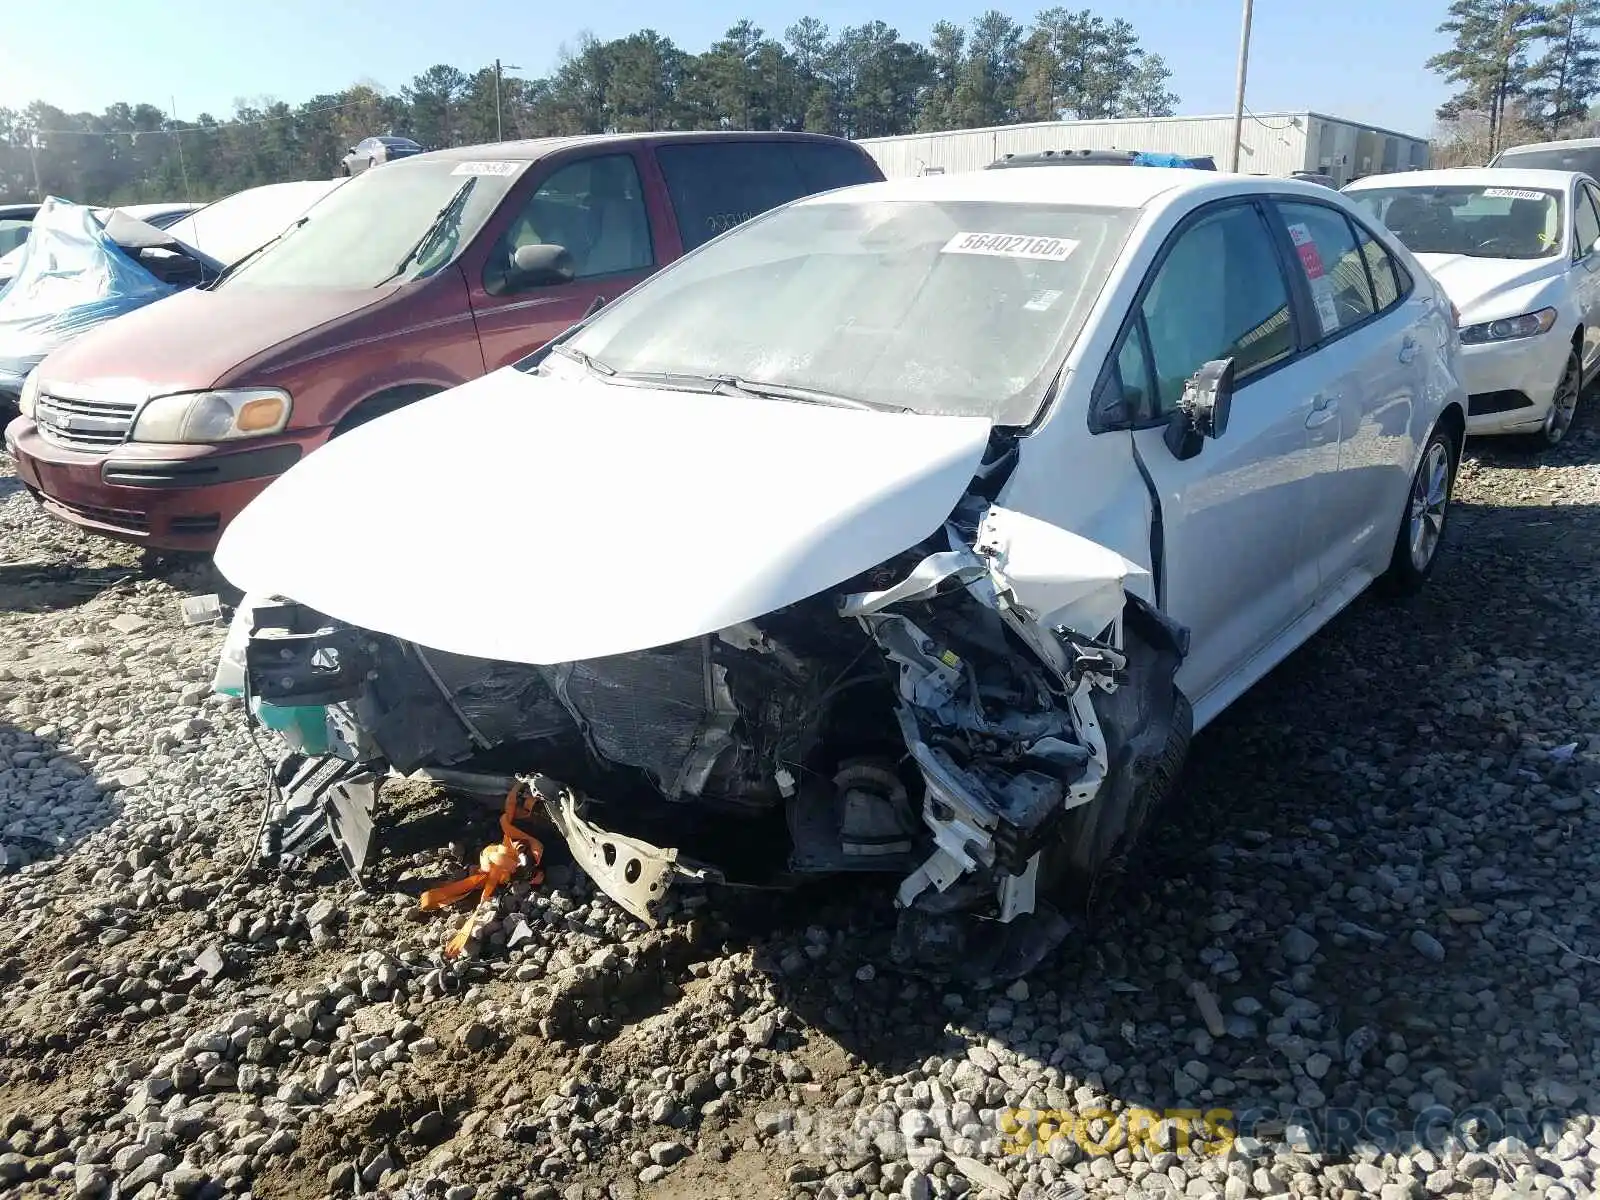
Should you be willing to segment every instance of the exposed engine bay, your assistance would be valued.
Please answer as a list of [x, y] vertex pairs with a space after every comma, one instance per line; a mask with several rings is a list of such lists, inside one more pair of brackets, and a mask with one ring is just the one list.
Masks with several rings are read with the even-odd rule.
[[474, 659], [344, 624], [290, 601], [247, 595], [231, 628], [217, 686], [242, 691], [254, 715], [291, 746], [278, 771], [283, 804], [271, 827], [277, 847], [329, 835], [358, 879], [381, 814], [382, 778], [419, 772], [468, 791], [501, 792], [510, 778], [529, 780], [576, 861], [621, 908], [653, 925], [676, 877], [767, 887], [840, 871], [888, 873], [898, 879], [896, 957], [946, 972], [1001, 978], [1029, 971], [1070, 928], [1048, 897], [1061, 881], [1089, 879], [1127, 846], [1182, 764], [1191, 722], [1174, 682], [1187, 635], [1122, 585], [1141, 568], [1093, 542], [969, 494], [934, 538], [833, 589], [713, 634], [632, 653], [549, 665]]

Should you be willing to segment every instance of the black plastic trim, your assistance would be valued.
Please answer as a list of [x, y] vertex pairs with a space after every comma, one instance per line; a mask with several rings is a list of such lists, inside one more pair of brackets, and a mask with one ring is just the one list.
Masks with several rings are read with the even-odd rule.
[[297, 444], [290, 443], [236, 453], [219, 454], [198, 459], [164, 460], [111, 459], [102, 464], [101, 475], [103, 483], [119, 486], [157, 489], [202, 487], [280, 475], [301, 458], [303, 449]]

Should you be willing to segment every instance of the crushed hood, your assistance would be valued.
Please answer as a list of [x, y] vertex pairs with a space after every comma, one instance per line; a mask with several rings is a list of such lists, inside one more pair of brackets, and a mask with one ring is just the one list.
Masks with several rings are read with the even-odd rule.
[[362, 426], [301, 461], [269, 486], [225, 531], [215, 556], [222, 574], [243, 591], [286, 596], [343, 621], [453, 653], [513, 662], [551, 664], [632, 652], [721, 630], [833, 587], [915, 545], [938, 530], [967, 489], [981, 461], [992, 425], [982, 418], [871, 412], [740, 396], [704, 395], [529, 375], [507, 368]]
[[1422, 253], [1415, 257], [1445, 290], [1447, 295], [1463, 314], [1503, 293], [1541, 282], [1558, 275], [1565, 266], [1565, 260], [1559, 255], [1541, 259], [1509, 259], [1478, 257], [1459, 254]]

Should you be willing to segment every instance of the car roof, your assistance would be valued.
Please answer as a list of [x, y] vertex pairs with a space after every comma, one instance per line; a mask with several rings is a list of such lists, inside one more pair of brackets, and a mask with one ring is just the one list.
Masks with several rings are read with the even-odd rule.
[[31, 217], [38, 211], [40, 205], [36, 203], [21, 203], [15, 204], [0, 205], [0, 217], [6, 218]]
[[534, 161], [556, 152], [579, 146], [624, 146], [689, 142], [724, 141], [742, 142], [761, 141], [805, 141], [840, 144], [844, 139], [821, 134], [780, 131], [661, 131], [578, 135], [489, 143], [431, 151], [415, 157], [413, 161], [441, 160], [468, 161], [491, 159], [515, 161]]
[[1583, 138], [1519, 144], [1513, 147], [1507, 147], [1498, 152], [1497, 157], [1525, 152], [1571, 149], [1591, 149], [1600, 148], [1600, 138]]
[[1583, 177], [1580, 172], [1527, 168], [1470, 167], [1392, 173], [1369, 176], [1345, 186], [1346, 193], [1377, 188], [1419, 186], [1467, 186], [1520, 187], [1562, 190], [1568, 188], [1574, 178]]
[[1131, 169], [1121, 166], [1083, 164], [1069, 171], [1031, 170], [987, 170], [897, 179], [860, 185], [800, 200], [800, 204], [838, 202], [841, 198], [859, 202], [924, 200], [928, 201], [1009, 203], [1041, 205], [1057, 204], [1124, 209], [1141, 209], [1160, 199], [1163, 204], [1185, 201], [1196, 204], [1237, 195], [1281, 194], [1327, 200], [1328, 188], [1296, 179], [1246, 176], [1187, 168]]

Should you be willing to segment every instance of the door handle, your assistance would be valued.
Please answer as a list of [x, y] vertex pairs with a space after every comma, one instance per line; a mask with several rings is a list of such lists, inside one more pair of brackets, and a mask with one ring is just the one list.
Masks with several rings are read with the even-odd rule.
[[1400, 363], [1410, 363], [1415, 356], [1419, 348], [1418, 342], [1412, 337], [1408, 335], [1403, 340], [1398, 356]]
[[1338, 414], [1338, 402], [1336, 397], [1320, 394], [1314, 397], [1311, 413], [1306, 417], [1305, 424], [1306, 428], [1311, 429], [1319, 427], [1336, 418]]

